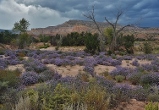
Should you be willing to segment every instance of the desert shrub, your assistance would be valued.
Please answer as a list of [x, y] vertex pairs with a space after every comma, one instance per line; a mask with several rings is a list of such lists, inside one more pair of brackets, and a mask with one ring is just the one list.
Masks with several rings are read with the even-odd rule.
[[16, 106], [11, 109], [13, 110], [31, 110], [31, 103], [29, 97], [24, 97], [26, 98], [21, 97], [18, 102], [18, 103], [14, 105]]
[[150, 102], [145, 106], [145, 110], [158, 110], [159, 108], [158, 107], [158, 103], [154, 103]]
[[147, 100], [153, 102], [159, 102], [159, 94], [158, 96], [159, 92], [159, 87], [157, 85], [153, 85], [155, 86], [151, 86], [149, 89], [148, 87], [149, 93], [147, 96]]
[[54, 64], [58, 66], [62, 66], [64, 63], [63, 59], [59, 58], [56, 58]]
[[140, 83], [143, 85], [152, 85], [153, 84], [158, 85], [159, 83], [159, 77], [158, 73], [149, 73], [151, 74], [146, 74], [141, 77], [140, 79]]
[[83, 33], [71, 32], [69, 35], [68, 33], [66, 37], [63, 37], [62, 42], [62, 46], [83, 46], [84, 44], [84, 42], [85, 34]]
[[7, 61], [4, 59], [0, 59], [1, 64], [0, 62], [0, 68], [1, 70], [5, 69], [8, 65], [7, 66]]
[[134, 72], [130, 74], [127, 76], [127, 78], [131, 83], [135, 85], [140, 83], [140, 79], [143, 74], [142, 72]]
[[133, 71], [132, 69], [124, 67], [118, 66], [117, 66], [115, 70], [114, 68], [114, 70], [110, 72], [110, 75], [114, 77], [117, 75], [120, 75], [125, 76], [125, 79], [127, 75]]
[[123, 81], [125, 78], [125, 76], [120, 75], [116, 75], [115, 78], [116, 81], [119, 82], [123, 82]]
[[126, 35], [128, 36], [124, 36], [124, 40], [123, 38], [124, 42], [123, 44], [128, 54], [133, 54], [135, 52], [133, 50], [135, 39], [133, 35]]
[[131, 98], [141, 101], [145, 101], [147, 99], [148, 91], [149, 90], [145, 89], [141, 86], [136, 86], [138, 87], [133, 88], [131, 96]]
[[16, 34], [11, 32], [7, 30], [3, 31], [1, 31], [0, 34], [0, 43], [5, 44], [10, 44], [10, 42], [14, 39], [16, 39], [17, 35]]
[[86, 65], [83, 70], [87, 72], [93, 76], [95, 76], [94, 69], [94, 67], [89, 65]]
[[17, 70], [13, 71], [7, 70], [0, 70], [0, 81], [3, 82], [8, 82], [8, 86], [10, 87], [14, 87], [18, 85], [16, 84], [18, 84], [20, 80], [19, 81], [20, 72]]
[[38, 104], [39, 96], [38, 91], [32, 90], [34, 89], [31, 89], [27, 90], [27, 91], [24, 97], [27, 97], [25, 98], [29, 97], [31, 108], [31, 110], [37, 110], [38, 108], [38, 106], [39, 102]]
[[43, 71], [43, 72], [39, 74], [39, 80], [43, 82], [46, 81], [51, 80], [54, 76], [55, 72], [50, 70], [47, 70]]
[[5, 53], [4, 49], [0, 49], [0, 55], [4, 55]]
[[134, 60], [132, 63], [133, 66], [137, 66], [138, 67], [140, 65], [138, 61], [139, 60]]
[[142, 67], [140, 68], [142, 68], [147, 71], [158, 72], [158, 66], [153, 64], [144, 64], [140, 66]]
[[41, 35], [39, 36], [40, 42], [44, 42], [45, 43], [50, 42], [51, 38], [50, 36]]
[[94, 86], [90, 86], [90, 87], [87, 91], [86, 89], [86, 93], [84, 95], [84, 100], [83, 100], [86, 105], [87, 105], [87, 109], [90, 110], [104, 110], [108, 109], [109, 105], [109, 94], [105, 91], [107, 90], [105, 90], [100, 87], [96, 85], [92, 85]]
[[152, 53], [153, 50], [151, 44], [148, 42], [144, 42], [143, 47], [144, 52], [145, 54], [149, 54]]
[[155, 102], [159, 102], [159, 95], [154, 93], [153, 94], [149, 94], [147, 97], [147, 100], [150, 101]]
[[29, 46], [31, 43], [31, 38], [27, 33], [23, 33], [21, 34], [20, 34], [17, 41], [18, 47], [20, 49], [24, 49], [24, 48]]
[[115, 84], [115, 82], [108, 80], [105, 78], [101, 76], [96, 76], [96, 81], [97, 79], [98, 84], [105, 88], [106, 88], [107, 91], [111, 93], [112, 93], [112, 88]]
[[42, 103], [42, 109], [51, 109], [62, 110], [64, 105], [68, 105], [70, 102], [70, 96], [71, 92], [65, 87], [64, 87], [60, 84], [58, 84], [54, 90], [54, 92], [50, 91], [49, 90], [47, 94], [43, 94], [40, 96], [42, 100], [41, 99]]
[[77, 77], [81, 80], [85, 82], [89, 82], [90, 75], [86, 72], [84, 73], [80, 73], [75, 77]]
[[89, 33], [87, 33], [85, 37], [85, 44], [86, 48], [85, 51], [90, 53], [94, 54], [99, 51], [99, 44], [98, 35], [96, 34], [93, 35]]
[[27, 71], [34, 71], [38, 73], [40, 73], [48, 69], [47, 68], [43, 63], [42, 64], [40, 60], [39, 60], [30, 59], [24, 63], [24, 67], [25, 67]]
[[132, 92], [132, 89], [130, 85], [126, 84], [120, 84], [113, 86], [112, 91], [115, 96], [117, 102], [118, 101], [119, 102], [126, 101], [126, 102], [130, 100]]
[[86, 104], [82, 104], [78, 103], [76, 106], [76, 109], [73, 105], [73, 104], [65, 106], [64, 105], [64, 109], [62, 110], [87, 110], [87, 105]]
[[4, 110], [10, 110], [13, 106], [13, 105], [17, 103], [19, 99], [19, 95], [18, 97], [19, 92], [17, 88], [7, 88], [7, 90], [6, 88], [2, 94], [1, 101], [4, 106]]
[[39, 75], [37, 73], [33, 72], [26, 72], [22, 74], [20, 78], [21, 78], [22, 82], [22, 84], [27, 86], [33, 84], [38, 83], [39, 79]]

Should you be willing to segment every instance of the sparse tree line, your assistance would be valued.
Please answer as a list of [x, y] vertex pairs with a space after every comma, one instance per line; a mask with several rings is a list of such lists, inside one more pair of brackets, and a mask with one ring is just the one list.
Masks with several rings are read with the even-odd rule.
[[[46, 45], [46, 43], [50, 43], [51, 45], [59, 47], [62, 46], [86, 46], [86, 47], [85, 51], [94, 54], [103, 51], [107, 51], [110, 54], [115, 54], [115, 52], [124, 52], [129, 54], [133, 54], [134, 52], [134, 42], [137, 40], [142, 40], [140, 39], [135, 39], [134, 35], [124, 35], [118, 30], [114, 36], [115, 29], [113, 29], [117, 27], [112, 28], [113, 26], [118, 24], [111, 24], [113, 25], [103, 30], [102, 32], [98, 27], [99, 33], [91, 34], [93, 33], [83, 32], [82, 33], [74, 32], [70, 33], [64, 36], [58, 34], [55, 36], [53, 36], [39, 35], [39, 39], [35, 39], [35, 38], [30, 36], [27, 34], [27, 30], [30, 24], [29, 23], [26, 19], [22, 18], [20, 21], [15, 23], [13, 29], [13, 31], [19, 32], [19, 34], [13, 33], [9, 31], [6, 31], [0, 32], [0, 43], [9, 44], [10, 44], [19, 48], [20, 49], [27, 48], [32, 43], [42, 42], [44, 43], [44, 47], [48, 47], [50, 45]], [[151, 39], [147, 39], [143, 46], [145, 53], [151, 53], [152, 51], [152, 49], [150, 44], [148, 41], [152, 40], [152, 37]], [[119, 18], [123, 12], [117, 14]], [[95, 15], [90, 15], [92, 16], [88, 16], [88, 17], [92, 17]], [[101, 45], [101, 37], [103, 41]], [[91, 18], [94, 20], [95, 20], [95, 18]], [[123, 28], [119, 30], [121, 31], [124, 27]], [[91, 13], [94, 14], [94, 13], [95, 12]], [[97, 22], [95, 21], [94, 21], [95, 23]], [[144, 40], [146, 40], [145, 39], [141, 39]], [[102, 34], [102, 38], [101, 36]]]

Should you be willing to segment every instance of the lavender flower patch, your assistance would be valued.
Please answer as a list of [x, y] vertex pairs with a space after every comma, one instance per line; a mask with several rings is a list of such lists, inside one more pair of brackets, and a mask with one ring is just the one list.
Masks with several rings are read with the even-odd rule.
[[119, 66], [117, 66], [115, 70], [114, 68], [114, 70], [110, 72], [110, 75], [114, 77], [118, 75], [121, 75], [126, 77], [128, 74], [133, 72], [135, 70], [133, 69]]
[[81, 65], [84, 65], [84, 60], [79, 58], [77, 58], [74, 60], [75, 64], [83, 66]]
[[5, 52], [5, 57], [9, 57], [8, 56], [10, 57], [11, 56], [16, 56], [16, 52], [15, 51], [7, 50]]
[[152, 54], [147, 54], [146, 56], [145, 54], [145, 59], [150, 60], [156, 60], [157, 58], [157, 56]]
[[63, 59], [59, 58], [56, 58], [54, 64], [58, 66], [62, 66], [64, 63]]
[[95, 76], [94, 70], [94, 66], [98, 64], [97, 63], [96, 60], [92, 57], [88, 57], [84, 59], [84, 67], [85, 65], [84, 70], [85, 71], [89, 73], [93, 76]]
[[5, 59], [0, 59], [0, 69], [5, 69], [7, 67], [7, 63]]
[[84, 65], [96, 66], [97, 64], [96, 58], [95, 60], [93, 57], [86, 57], [84, 60]]
[[[26, 68], [27, 67], [28, 68], [33, 68], [35, 72], [39, 73], [44, 71], [47, 70], [47, 67], [42, 63], [38, 60], [30, 59], [24, 63], [24, 67]], [[31, 70], [32, 70], [33, 69], [31, 69]]]
[[159, 70], [158, 66], [153, 64], [145, 64], [141, 65], [141, 67], [142, 68], [147, 71], [156, 72], [158, 72]]
[[119, 84], [115, 85], [112, 89], [112, 92], [116, 95], [117, 99], [121, 101], [125, 101], [129, 100], [132, 96], [132, 90], [133, 90], [131, 86], [127, 84]]
[[14, 60], [9, 60], [7, 61], [9, 65], [14, 65], [21, 64], [23, 62], [17, 59], [12, 59]]
[[83, 70], [89, 73], [93, 76], [95, 76], [94, 69], [95, 68], [89, 65], [85, 65], [84, 69]]
[[132, 65], [137, 67], [141, 65], [139, 63], [138, 60], [135, 59], [132, 63]]
[[106, 88], [106, 91], [107, 89], [109, 93], [110, 92], [111, 94], [112, 90], [112, 87], [115, 86], [115, 82], [105, 79], [103, 76], [96, 76], [97, 82], [98, 84]]
[[46, 70], [42, 72], [39, 74], [39, 77], [40, 81], [45, 82], [43, 81], [47, 81], [53, 79], [55, 73], [53, 73], [55, 72], [50, 70]]
[[53, 79], [56, 80], [58, 80], [62, 78], [62, 76], [63, 75], [59, 74], [55, 69]]
[[38, 83], [39, 77], [37, 73], [33, 72], [27, 72], [23, 73], [21, 77], [20, 77], [22, 81], [22, 84], [28, 86], [33, 84]]
[[153, 65], [159, 66], [159, 59], [157, 58], [150, 63]]
[[130, 97], [139, 101], [145, 101], [148, 95], [148, 93], [146, 89], [145, 89], [141, 86], [135, 86], [137, 87], [133, 88], [131, 94], [132, 92], [132, 97]]
[[145, 85], [149, 84], [147, 85], [159, 85], [159, 73], [148, 73], [150, 74], [146, 74], [142, 76], [140, 80], [141, 84]]
[[71, 60], [75, 60], [75, 57], [71, 56], [66, 56], [66, 59]]
[[67, 86], [73, 85], [76, 81], [74, 77], [66, 76], [67, 77], [63, 77], [59, 79], [59, 82], [66, 85]]
[[142, 60], [146, 59], [144, 55], [138, 55], [140, 56], [136, 56], [136, 57], [138, 60]]
[[113, 59], [111, 57], [107, 57], [103, 55], [102, 55], [95, 57], [96, 62], [101, 65], [112, 66], [122, 65], [121, 64], [121, 60]]
[[126, 55], [122, 57], [122, 60], [132, 60], [133, 56], [128, 56]]

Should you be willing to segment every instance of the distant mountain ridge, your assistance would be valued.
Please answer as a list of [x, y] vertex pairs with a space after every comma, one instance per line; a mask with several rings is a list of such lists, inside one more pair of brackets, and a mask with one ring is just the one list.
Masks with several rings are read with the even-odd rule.
[[[95, 22], [90, 21], [78, 20], [70, 20], [68, 21], [67, 21], [62, 24], [55, 26], [49, 26], [45, 28], [36, 28], [32, 29], [29, 31], [27, 32], [31, 35], [35, 36], [44, 35], [55, 36], [56, 34], [67, 35], [67, 34], [72, 32], [76, 32], [80, 33], [83, 32], [98, 33], [96, 26], [94, 23]], [[142, 28], [135, 26], [130, 26], [132, 27], [128, 27], [123, 30], [128, 33], [133, 33], [134, 30], [135, 33], [139, 33], [139, 37], [143, 37], [144, 36], [143, 33], [157, 33], [159, 36], [159, 28]], [[102, 30], [108, 27], [109, 26], [108, 23], [104, 22], [97, 22], [99, 26]], [[119, 28], [123, 26], [119, 25], [116, 27]]]

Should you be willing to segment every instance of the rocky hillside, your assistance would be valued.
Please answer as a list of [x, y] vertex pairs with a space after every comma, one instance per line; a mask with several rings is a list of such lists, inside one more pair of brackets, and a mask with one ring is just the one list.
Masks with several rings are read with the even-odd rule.
[[[78, 33], [85, 32], [89, 32], [94, 33], [98, 32], [95, 25], [92, 21], [75, 20], [70, 20], [62, 24], [55, 26], [51, 26], [44, 28], [36, 28], [32, 29], [28, 32], [30, 35], [37, 36], [41, 34], [44, 35], [55, 36], [56, 34], [67, 35], [68, 33], [75, 32], [80, 32]], [[123, 33], [135, 34], [136, 37], [142, 37], [142, 38], [146, 36], [153, 35], [158, 38], [159, 36], [159, 28], [145, 28], [147, 29], [136, 27], [128, 27], [124, 30], [125, 32]], [[104, 29], [109, 26], [107, 23], [103, 22], [98, 22], [99, 27], [102, 29]], [[119, 29], [122, 26], [118, 26]]]

